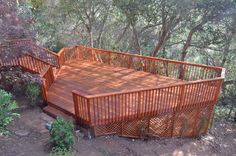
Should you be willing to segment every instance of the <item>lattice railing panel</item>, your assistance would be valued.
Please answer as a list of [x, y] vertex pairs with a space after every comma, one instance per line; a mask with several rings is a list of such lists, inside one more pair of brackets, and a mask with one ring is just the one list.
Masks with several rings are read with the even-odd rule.
[[187, 137], [193, 136], [197, 122], [196, 122], [198, 119], [198, 109], [191, 109], [189, 110], [181, 110], [173, 114], [173, 129], [172, 136]]
[[112, 134], [120, 133], [121, 129], [121, 123], [112, 123], [114, 124], [103, 125], [94, 127], [94, 130], [95, 136], [105, 135]]
[[145, 119], [145, 118], [140, 120], [136, 120], [130, 121], [122, 122], [122, 127], [121, 134], [119, 134], [123, 136], [134, 137], [146, 137], [144, 136], [148, 133], [149, 119]]
[[157, 136], [163, 137], [167, 137], [171, 136], [172, 124], [172, 113], [165, 113], [167, 114], [160, 115], [156, 117], [150, 119], [150, 123], [149, 128], [150, 128], [149, 132], [154, 135]]
[[210, 125], [210, 123], [212, 119], [212, 115], [214, 107], [214, 106], [215, 105], [211, 104], [208, 106], [200, 109], [199, 116], [197, 121], [197, 125], [195, 133], [195, 135], [206, 134]]

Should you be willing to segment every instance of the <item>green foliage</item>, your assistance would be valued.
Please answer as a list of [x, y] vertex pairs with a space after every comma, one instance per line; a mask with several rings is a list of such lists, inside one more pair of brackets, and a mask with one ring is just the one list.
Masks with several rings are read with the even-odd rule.
[[71, 151], [66, 149], [60, 148], [53, 148], [49, 155], [50, 156], [74, 156], [75, 154]]
[[9, 93], [5, 92], [5, 91], [0, 89], [0, 135], [4, 135], [8, 134], [7, 125], [8, 125], [12, 122], [15, 117], [19, 116], [19, 114], [13, 112], [17, 107], [17, 106], [16, 102], [12, 99], [12, 95]]
[[71, 122], [59, 117], [52, 123], [52, 129], [50, 131], [50, 140], [54, 147], [57, 148], [68, 150], [70, 149], [74, 142], [74, 136], [73, 132], [74, 128], [73, 124]]
[[36, 84], [29, 83], [31, 84], [27, 84], [26, 87], [26, 92], [25, 92], [27, 97], [30, 99], [31, 105], [35, 106], [33, 105], [35, 105], [38, 98], [40, 94], [40, 90], [39, 85], [35, 83]]
[[144, 11], [145, 13], [146, 5], [148, 5], [150, 2], [150, 0], [144, 0], [146, 1], [140, 0], [113, 0], [113, 4], [125, 15], [127, 22], [131, 24], [131, 25], [135, 25], [135, 24], [138, 20], [138, 16], [142, 14]]

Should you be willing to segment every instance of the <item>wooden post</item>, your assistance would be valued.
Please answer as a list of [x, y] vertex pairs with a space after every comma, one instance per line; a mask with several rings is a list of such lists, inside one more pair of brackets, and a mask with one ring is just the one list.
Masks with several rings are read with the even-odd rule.
[[183, 69], [181, 68], [182, 69], [181, 72], [181, 78], [182, 82], [184, 79], [186, 68], [186, 64], [184, 64], [184, 68]]
[[79, 116], [78, 103], [77, 94], [72, 91], [73, 99], [75, 111], [75, 115], [77, 120], [79, 120]]
[[42, 83], [40, 87], [43, 99], [44, 102], [47, 102], [47, 92], [45, 86], [45, 78], [43, 81], [43, 85]]
[[90, 101], [87, 97], [86, 101], [87, 99], [87, 105], [88, 113], [87, 111], [88, 115], [88, 122], [91, 126], [92, 121], [91, 123], [91, 116], [90, 105]]
[[140, 111], [141, 107], [140, 109], [141, 105], [141, 92], [138, 92], [138, 103], [137, 114], [139, 119], [140, 115]]
[[218, 83], [214, 97], [214, 102], [211, 107], [211, 110], [209, 107], [210, 111], [210, 115], [207, 117], [209, 117], [207, 123], [207, 127], [204, 132], [204, 134], [206, 134], [210, 125], [210, 123], [213, 117], [214, 111], [214, 105], [216, 104], [220, 91], [221, 85], [222, 87], [223, 80], [222, 78], [222, 80], [218, 80]]

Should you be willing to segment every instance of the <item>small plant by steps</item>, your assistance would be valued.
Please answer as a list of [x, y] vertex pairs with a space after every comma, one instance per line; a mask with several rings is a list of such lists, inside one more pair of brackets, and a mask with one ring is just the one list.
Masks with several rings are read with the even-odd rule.
[[50, 132], [50, 142], [52, 143], [53, 147], [54, 150], [58, 148], [61, 149], [66, 150], [70, 150], [72, 146], [74, 143], [74, 127], [72, 123], [72, 122], [66, 120], [60, 117], [58, 117], [52, 124], [52, 126], [49, 132]]

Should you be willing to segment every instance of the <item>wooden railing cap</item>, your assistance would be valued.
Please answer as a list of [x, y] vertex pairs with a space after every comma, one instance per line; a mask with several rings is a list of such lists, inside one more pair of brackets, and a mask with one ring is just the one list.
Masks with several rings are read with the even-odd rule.
[[91, 95], [91, 94], [84, 93], [84, 91], [73, 90], [72, 93], [76, 94], [77, 95], [82, 96], [82, 97], [90, 99], [95, 98], [111, 96], [116, 95], [126, 94], [135, 93], [151, 90], [159, 89], [163, 89], [172, 87], [176, 87], [180, 86], [179, 87], [188, 85], [201, 83], [208, 82], [212, 82], [222, 80], [224, 79], [220, 77], [219, 78], [215, 78], [204, 80], [198, 80], [189, 82], [185, 82], [180, 84], [166, 85], [155, 87], [149, 87], [141, 89], [136, 89], [125, 91], [120, 91], [108, 93], [103, 93]]
[[[71, 47], [77, 47], [86, 48], [92, 50], [105, 51], [103, 52], [115, 53], [123, 55], [136, 56], [134, 57], [144, 58], [152, 60], [156, 60], [169, 62], [174, 63], [186, 65], [190, 65], [195, 66], [202, 67], [210, 69], [222, 70], [224, 68], [216, 66], [211, 66], [202, 64], [192, 63], [184, 61], [173, 60], [169, 59], [160, 58], [149, 56], [145, 56], [136, 54], [132, 54], [127, 52], [122, 52], [114, 51], [110, 50], [102, 49], [87, 47], [83, 45], [76, 45]], [[69, 47], [64, 47], [67, 48], [71, 48]]]

